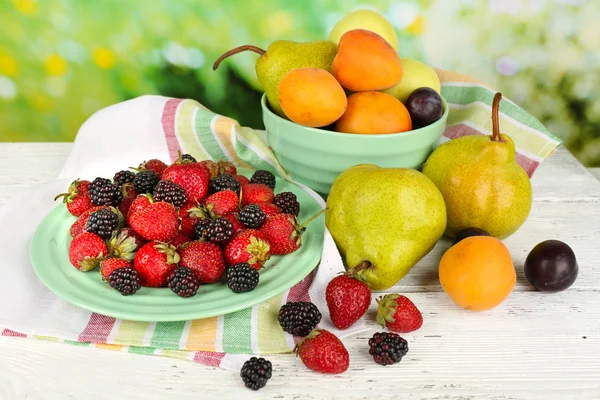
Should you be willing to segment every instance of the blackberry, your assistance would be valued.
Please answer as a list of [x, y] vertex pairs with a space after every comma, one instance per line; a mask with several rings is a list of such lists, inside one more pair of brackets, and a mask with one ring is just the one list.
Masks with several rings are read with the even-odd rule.
[[276, 195], [273, 200], [273, 204], [277, 205], [281, 209], [283, 213], [290, 214], [296, 216], [298, 216], [300, 209], [300, 205], [295, 194], [291, 192], [283, 192]]
[[180, 297], [188, 298], [194, 296], [199, 288], [200, 284], [194, 272], [189, 268], [178, 266], [167, 278], [168, 287]]
[[182, 154], [181, 157], [182, 161], [193, 162], [197, 162], [197, 161], [192, 155], [188, 154]]
[[100, 210], [92, 212], [89, 216], [85, 226], [85, 231], [93, 233], [104, 239], [110, 238], [113, 232], [118, 228], [119, 222], [119, 218], [116, 213], [109, 209], [100, 209]]
[[118, 185], [114, 184], [108, 179], [98, 177], [88, 185], [88, 190], [92, 203], [98, 206], [115, 206], [119, 205], [123, 197], [122, 192]]
[[298, 336], [307, 336], [318, 324], [321, 320], [322, 316], [317, 307], [313, 303], [309, 302], [300, 301], [298, 302], [289, 302], [281, 307], [278, 316], [278, 320], [283, 330], [288, 333]]
[[122, 267], [114, 270], [109, 276], [108, 281], [111, 287], [112, 287], [118, 291], [124, 296], [131, 295], [137, 292], [141, 287], [138, 271], [131, 267]]
[[275, 189], [276, 183], [276, 179], [274, 175], [270, 172], [265, 170], [258, 170], [253, 173], [253, 174], [250, 180], [252, 184], [253, 183], [260, 183], [264, 184], [273, 190]]
[[238, 263], [226, 269], [226, 279], [228, 287], [235, 293], [249, 292], [255, 289], [259, 282], [259, 272], [250, 266], [250, 263]]
[[207, 230], [208, 224], [213, 220], [209, 218], [205, 218], [203, 219], [202, 219], [195, 225], [194, 230], [194, 235], [195, 239], [205, 239], [207, 234]]
[[218, 245], [222, 245], [226, 244], [230, 241], [234, 234], [234, 228], [232, 223], [228, 219], [222, 218], [217, 218], [208, 222], [205, 228], [205, 234], [204, 239], [210, 242]]
[[220, 174], [210, 181], [209, 186], [209, 192], [212, 194], [221, 191], [227, 190], [231, 190], [239, 194], [240, 190], [240, 184], [232, 175], [226, 174]]
[[265, 223], [267, 217], [263, 210], [258, 206], [254, 204], [250, 204], [242, 208], [239, 213], [238, 219], [245, 227], [253, 229], [257, 229]]
[[118, 172], [114, 175], [113, 180], [114, 184], [121, 186], [128, 183], [132, 183], [135, 176], [135, 175], [136, 174], [131, 171], [125, 170], [123, 170]]
[[253, 390], [258, 390], [266, 386], [267, 381], [272, 377], [272, 366], [271, 362], [262, 358], [252, 357], [247, 361], [245, 362], [241, 370], [240, 375], [245, 384], [246, 387]]
[[143, 194], [148, 193], [152, 193], [155, 187], [160, 180], [160, 176], [154, 171], [150, 170], [145, 170], [138, 173], [133, 180], [134, 188], [138, 193]]
[[169, 180], [161, 181], [154, 187], [153, 197], [155, 201], [163, 201], [168, 202], [172, 204], [177, 207], [181, 207], [187, 202], [188, 198], [187, 192], [185, 190], [182, 186]]
[[379, 332], [374, 334], [372, 338], [369, 341], [369, 354], [371, 354], [375, 362], [384, 366], [393, 364], [401, 361], [402, 357], [406, 355], [408, 351], [408, 345], [407, 341], [395, 333], [389, 332]]

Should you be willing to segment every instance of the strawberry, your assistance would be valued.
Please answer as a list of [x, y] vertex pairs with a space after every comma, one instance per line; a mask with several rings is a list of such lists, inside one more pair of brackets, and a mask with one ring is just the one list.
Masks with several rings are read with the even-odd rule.
[[197, 241], [193, 241], [186, 244], [180, 252], [181, 259], [179, 265], [192, 269], [198, 279], [202, 283], [214, 283], [220, 280], [224, 273], [226, 268], [221, 249], [215, 244], [207, 242]]
[[356, 278], [354, 274], [347, 273], [336, 277], [330, 281], [326, 288], [326, 299], [331, 319], [336, 328], [343, 330], [351, 326], [365, 314], [369, 307], [371, 300], [371, 291], [365, 283]]
[[154, 240], [163, 241], [167, 241], [171, 239], [178, 233], [179, 221], [177, 212], [175, 208], [171, 203], [163, 202], [155, 202], [140, 210], [133, 213], [129, 219], [130, 226], [141, 236], [145, 239], [150, 241]]
[[239, 182], [240, 186], [240, 187], [244, 187], [245, 185], [250, 184], [250, 180], [246, 177], [242, 175], [233, 175], [234, 178]]
[[129, 225], [130, 223], [130, 219], [132, 215], [136, 212], [145, 208], [153, 203], [152, 195], [147, 194], [141, 194], [136, 197], [132, 202], [128, 208], [127, 216], [126, 218]]
[[98, 236], [92, 233], [87, 232], [83, 232], [72, 240], [69, 247], [69, 259], [72, 265], [84, 272], [90, 271], [94, 269], [99, 265], [101, 260], [107, 255], [108, 250], [104, 241]]
[[235, 234], [244, 229], [246, 228], [243, 225], [238, 219], [236, 215], [232, 213], [225, 216], [224, 218], [228, 219], [232, 224], [234, 228], [234, 234]]
[[199, 206], [192, 202], [187, 202], [184, 206], [180, 208], [179, 213], [180, 222], [179, 231], [181, 234], [191, 238], [194, 236], [194, 230], [195, 226], [200, 220], [206, 216], [204, 211], [201, 206]]
[[242, 262], [246, 262], [250, 264], [253, 269], [260, 270], [264, 264], [270, 257], [269, 248], [269, 244], [263, 240], [259, 231], [250, 229], [238, 231], [224, 249], [225, 260], [229, 266]]
[[111, 257], [105, 259], [101, 261], [100, 266], [100, 272], [103, 279], [107, 282], [111, 273], [115, 270], [119, 268], [126, 267], [132, 267], [129, 261], [119, 258]]
[[377, 322], [382, 326], [396, 332], [405, 333], [414, 331], [418, 329], [422, 326], [423, 320], [422, 315], [413, 302], [403, 295], [395, 294], [389, 294], [377, 299], [378, 306], [377, 317]]
[[128, 228], [127, 230], [123, 229], [117, 234], [113, 234], [108, 241], [108, 253], [110, 257], [123, 259], [127, 261], [131, 261], [134, 259], [135, 253], [144, 243], [143, 239], [136, 234], [132, 229]]
[[213, 161], [209, 160], [198, 161], [197, 166], [205, 170], [209, 173], [211, 179], [215, 178], [219, 173], [219, 169], [217, 164]]
[[133, 238], [135, 242], [136, 246], [135, 252], [136, 251], [143, 246], [147, 241], [135, 232], [132, 228], [128, 227], [127, 228], [123, 228], [120, 233], [128, 238]]
[[210, 173], [204, 169], [197, 166], [197, 163], [191, 162], [183, 162], [181, 163], [176, 163], [167, 168], [162, 175], [162, 180], [170, 180], [182, 186], [187, 193], [190, 201], [195, 202], [201, 202], [208, 194], [208, 189], [210, 177]]
[[155, 172], [160, 176], [161, 176], [168, 166], [163, 161], [156, 159], [150, 159], [152, 160], [145, 161], [139, 165], [139, 167], [135, 169], [136, 171], [151, 170]]
[[241, 205], [245, 206], [249, 204], [255, 204], [265, 202], [272, 202], [274, 197], [273, 191], [267, 186], [263, 184], [255, 184], [251, 183], [244, 186], [241, 196]]
[[71, 183], [68, 189], [68, 192], [57, 195], [54, 199], [55, 201], [61, 197], [66, 205], [69, 212], [73, 215], [78, 217], [93, 206], [88, 191], [89, 181], [81, 181], [78, 179]]
[[306, 225], [326, 211], [322, 210], [300, 225], [296, 217], [289, 214], [279, 214], [269, 217], [265, 223], [260, 228], [261, 235], [269, 243], [271, 250], [271, 254], [282, 255], [291, 253], [299, 249], [302, 243], [302, 235], [306, 229]]
[[123, 195], [123, 198], [121, 202], [118, 206], [119, 210], [123, 216], [127, 216], [130, 207], [136, 198], [137, 198], [138, 194], [134, 189], [132, 184], [126, 184], [120, 187]]
[[327, 330], [319, 329], [314, 329], [311, 333], [297, 344], [295, 351], [306, 367], [314, 371], [327, 374], [335, 374], [342, 373], [348, 369], [349, 365], [349, 353], [339, 338]]
[[190, 242], [190, 238], [180, 233], [167, 242], [178, 250], [186, 243]]
[[258, 206], [262, 209], [266, 216], [268, 217], [282, 213], [281, 209], [276, 205], [272, 203], [266, 202], [256, 203], [257, 207]]
[[180, 259], [179, 255], [176, 251], [175, 247], [165, 243], [157, 242], [149, 242], [140, 249], [135, 255], [133, 267], [137, 270], [140, 277], [140, 285], [148, 287], [163, 287], [167, 286], [167, 278], [175, 268]]
[[220, 160], [217, 162], [217, 166], [219, 170], [219, 174], [223, 174], [222, 173], [231, 175], [235, 175], [237, 174], [237, 170], [235, 166], [232, 162], [224, 160]]
[[73, 238], [84, 232], [86, 227], [87, 221], [91, 213], [95, 211], [110, 207], [104, 206], [93, 206], [80, 215], [78, 219], [73, 223], [70, 229], [70, 234]]
[[204, 205], [207, 210], [212, 219], [216, 216], [224, 216], [232, 213], [238, 209], [239, 198], [236, 193], [230, 190], [223, 190], [215, 193], [211, 195], [204, 201]]

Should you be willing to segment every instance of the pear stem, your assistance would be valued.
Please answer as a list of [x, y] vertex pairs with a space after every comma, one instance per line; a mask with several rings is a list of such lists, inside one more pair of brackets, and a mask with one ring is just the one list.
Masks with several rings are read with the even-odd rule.
[[261, 55], [265, 54], [266, 51], [258, 47], [251, 45], [243, 45], [230, 50], [221, 55], [213, 64], [213, 70], [217, 70], [217, 69], [222, 61], [230, 56], [234, 55], [247, 50], [253, 51]]
[[499, 105], [502, 98], [501, 93], [497, 92], [494, 97], [492, 107], [492, 112], [493, 132], [491, 140], [494, 141], [501, 142], [502, 140], [500, 132], [499, 123]]
[[372, 265], [371, 261], [365, 260], [352, 269], [354, 272], [358, 272], [364, 269], [370, 268]]
[[307, 224], [308, 224], [315, 219], [325, 212], [328, 209], [326, 208], [323, 209], [314, 215], [312, 216], [300, 225], [299, 230], [301, 230], [305, 228]]

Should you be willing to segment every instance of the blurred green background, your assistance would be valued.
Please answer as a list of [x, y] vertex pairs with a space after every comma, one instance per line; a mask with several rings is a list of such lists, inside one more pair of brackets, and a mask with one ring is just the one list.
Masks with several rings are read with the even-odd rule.
[[303, 41], [326, 39], [330, 29], [343, 15], [357, 8], [372, 8], [384, 14], [398, 30], [401, 56], [417, 58], [435, 66], [471, 75], [489, 83], [539, 119], [587, 166], [600, 166], [600, 43], [600, 0], [331, 0], [281, 0], [259, 1], [235, 0], [152, 0], [0, 0], [0, 141], [72, 141], [82, 123], [94, 112], [111, 104], [145, 94], [154, 94], [197, 99], [214, 111], [237, 119], [244, 125], [262, 127], [259, 100], [261, 92], [254, 71], [255, 54], [240, 54], [230, 59], [215, 73], [211, 68], [212, 62], [224, 51], [242, 44], [253, 44], [264, 48], [275, 39], [289, 39]]

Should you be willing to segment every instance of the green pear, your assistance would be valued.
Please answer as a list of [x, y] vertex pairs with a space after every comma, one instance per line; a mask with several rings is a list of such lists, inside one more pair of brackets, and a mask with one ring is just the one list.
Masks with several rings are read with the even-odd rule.
[[397, 51], [398, 49], [398, 42], [396, 32], [391, 23], [380, 14], [371, 10], [363, 9], [351, 12], [337, 22], [330, 33], [329, 40], [333, 42], [337, 45], [341, 37], [348, 31], [356, 29], [363, 29], [371, 31], [382, 37]]
[[229, 56], [248, 50], [253, 51], [261, 55], [255, 65], [256, 74], [265, 91], [270, 108], [277, 114], [285, 118], [285, 115], [279, 103], [278, 87], [281, 80], [286, 74], [292, 70], [300, 68], [311, 67], [323, 69], [331, 73], [332, 62], [337, 52], [337, 45], [330, 41], [297, 42], [286, 40], [278, 40], [270, 44], [266, 50], [250, 45], [241, 46], [230, 50], [217, 59], [213, 65], [213, 70], [216, 70], [222, 61]]
[[424, 175], [416, 170], [399, 168], [381, 168], [374, 165], [364, 164], [349, 168], [337, 177], [333, 184], [327, 200], [326, 224], [340, 251], [344, 255], [347, 266], [362, 276], [372, 290], [384, 290], [389, 288], [406, 275], [416, 263], [429, 253], [443, 234], [446, 226], [446, 210], [443, 197], [434, 184]]
[[415, 90], [422, 87], [428, 87], [434, 89], [439, 95], [441, 91], [441, 86], [439, 77], [433, 68], [426, 64], [416, 60], [407, 58], [401, 58], [403, 73], [401, 81], [391, 88], [384, 90], [384, 92], [395, 97], [403, 103], [405, 103], [410, 94]]
[[499, 132], [498, 112], [501, 96], [498, 92], [494, 98], [492, 109], [493, 131], [492, 136], [482, 135], [465, 136], [443, 143], [427, 159], [422, 172], [429, 177], [440, 190], [445, 200], [447, 211], [447, 223], [446, 234], [453, 239], [459, 231], [468, 228], [477, 228], [482, 229], [498, 239], [506, 238], [518, 230], [528, 217], [532, 204], [532, 190], [529, 178], [525, 171], [516, 161], [516, 151], [514, 141], [508, 136]]

